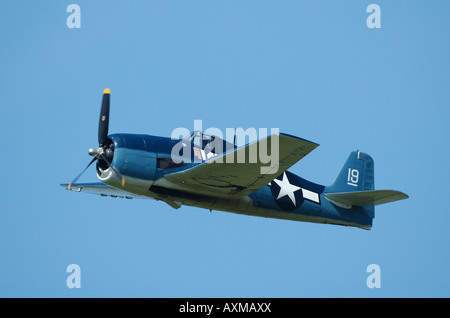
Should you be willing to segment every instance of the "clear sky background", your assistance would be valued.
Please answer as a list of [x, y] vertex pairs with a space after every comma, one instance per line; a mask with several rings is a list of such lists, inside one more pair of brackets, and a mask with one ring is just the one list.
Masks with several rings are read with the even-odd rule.
[[[6, 1], [0, 1], [0, 134], [1, 138], [0, 227], [0, 297], [450, 297], [450, 211], [448, 207], [450, 91], [450, 2], [446, 1], [129, 1]], [[107, 87], [111, 89], [110, 133], [130, 132], [169, 136], [175, 127], [193, 128], [195, 118], [203, 120], [203, 128], [214, 127], [272, 128], [319, 143], [319, 147], [289, 170], [316, 183], [331, 184], [351, 151], [358, 149], [370, 154], [375, 160], [376, 189], [397, 189], [410, 195], [409, 199], [377, 207], [373, 230], [252, 217], [188, 207], [174, 210], [163, 202], [116, 199], [66, 191], [58, 184], [71, 181], [91, 159], [86, 150], [97, 145], [97, 131], [102, 92]], [[66, 7], [73, 2], [81, 7], [81, 29], [68, 29]], [[381, 29], [368, 29], [366, 7], [373, 2], [381, 7]], [[78, 264], [81, 269], [81, 289], [69, 289], [66, 284], [68, 264]], [[381, 289], [368, 289], [366, 266], [377, 263], [381, 269]], [[97, 181], [93, 165], [79, 181]]]

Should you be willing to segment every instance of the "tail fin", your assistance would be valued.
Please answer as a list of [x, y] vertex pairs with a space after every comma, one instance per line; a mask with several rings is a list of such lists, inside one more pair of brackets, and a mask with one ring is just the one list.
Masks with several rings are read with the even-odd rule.
[[398, 191], [390, 190], [375, 190], [374, 179], [374, 161], [369, 155], [358, 151], [353, 151], [349, 156], [347, 160], [335, 181], [332, 185], [325, 188], [324, 195], [329, 201], [338, 206], [349, 209], [355, 206], [361, 207], [363, 213], [373, 219], [374, 217], [374, 205], [387, 203], [408, 198], [408, 195]]
[[327, 188], [327, 192], [343, 192], [366, 191], [375, 189], [374, 180], [374, 161], [369, 155], [358, 151], [354, 151], [349, 156], [338, 176], [333, 184]]

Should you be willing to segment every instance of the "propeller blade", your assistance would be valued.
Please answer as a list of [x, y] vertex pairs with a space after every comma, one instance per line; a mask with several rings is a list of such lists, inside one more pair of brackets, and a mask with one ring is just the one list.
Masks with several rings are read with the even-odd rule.
[[109, 123], [110, 101], [110, 91], [107, 87], [103, 92], [103, 96], [101, 109], [99, 121], [98, 140], [100, 146], [104, 146], [107, 140]]
[[68, 190], [72, 190], [71, 189], [72, 184], [76, 182], [81, 176], [89, 167], [96, 159], [95, 156], [92, 160], [84, 169], [77, 177], [70, 182], [68, 186]]

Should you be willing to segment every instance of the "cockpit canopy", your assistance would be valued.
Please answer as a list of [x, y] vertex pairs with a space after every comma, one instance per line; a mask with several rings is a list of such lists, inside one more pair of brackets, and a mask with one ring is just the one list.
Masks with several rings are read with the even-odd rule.
[[192, 131], [189, 135], [184, 138], [190, 141], [194, 148], [202, 149], [207, 153], [211, 152], [215, 154], [220, 154], [229, 150], [234, 149], [234, 144], [230, 143], [218, 136], [206, 134], [200, 131]]

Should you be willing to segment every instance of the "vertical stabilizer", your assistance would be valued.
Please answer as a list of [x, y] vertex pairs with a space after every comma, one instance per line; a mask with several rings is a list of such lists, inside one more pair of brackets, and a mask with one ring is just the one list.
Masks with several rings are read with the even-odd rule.
[[[325, 193], [341, 193], [363, 191], [370, 191], [375, 189], [374, 178], [374, 162], [370, 155], [359, 151], [354, 151], [349, 156], [334, 183], [325, 189]], [[374, 206], [364, 206], [362, 209], [363, 213], [367, 215], [371, 218], [374, 218]]]
[[354, 151], [349, 156], [334, 183], [328, 187], [327, 186], [326, 192], [332, 193], [333, 192], [343, 192], [364, 191], [373, 190], [375, 189], [374, 182], [374, 161], [369, 155], [359, 151]]

